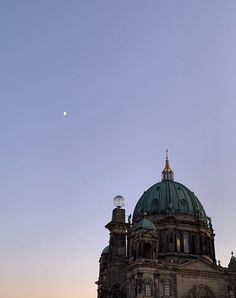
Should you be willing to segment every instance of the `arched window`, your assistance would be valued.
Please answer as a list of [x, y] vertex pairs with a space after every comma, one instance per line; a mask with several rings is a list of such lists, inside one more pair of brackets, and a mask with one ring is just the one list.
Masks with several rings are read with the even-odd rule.
[[170, 296], [170, 284], [165, 284], [164, 287], [164, 292], [165, 296]]
[[166, 297], [171, 296], [171, 284], [170, 280], [166, 279], [168, 280], [164, 280], [163, 284], [164, 286], [164, 296]]
[[144, 297], [149, 297], [153, 296], [153, 283], [152, 279], [147, 279], [145, 280], [144, 281]]
[[151, 258], [152, 256], [152, 247], [150, 243], [144, 243], [143, 246], [143, 257], [146, 258]]
[[148, 297], [152, 296], [152, 286], [148, 283], [146, 283], [145, 286], [145, 296]]
[[174, 238], [175, 240], [175, 235], [173, 231], [169, 231], [168, 234], [168, 250], [171, 251], [175, 251], [176, 249], [176, 244]]
[[195, 251], [195, 236], [193, 233], [191, 236], [191, 251], [194, 255]]
[[180, 232], [176, 232], [176, 246], [177, 252], [181, 252], [181, 243], [180, 236]]
[[184, 233], [183, 236], [184, 251], [184, 252], [189, 253], [189, 237], [188, 233]]
[[162, 230], [161, 232], [160, 230], [159, 239], [160, 239], [159, 244], [159, 251], [162, 252], [166, 252], [167, 246], [167, 242], [166, 231]]

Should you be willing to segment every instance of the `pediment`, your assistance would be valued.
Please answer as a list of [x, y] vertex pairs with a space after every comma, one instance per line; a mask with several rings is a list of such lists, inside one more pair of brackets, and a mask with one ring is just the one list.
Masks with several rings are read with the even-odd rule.
[[134, 238], [139, 238], [139, 237], [147, 239], [147, 238], [151, 239], [155, 238], [153, 239], [157, 239], [157, 236], [155, 231], [144, 230], [140, 230], [138, 234], [136, 231], [136, 237]]
[[224, 271], [223, 268], [222, 268], [207, 261], [202, 258], [198, 258], [200, 259], [193, 260], [179, 265], [177, 268], [181, 270], [201, 271], [212, 273], [221, 273]]

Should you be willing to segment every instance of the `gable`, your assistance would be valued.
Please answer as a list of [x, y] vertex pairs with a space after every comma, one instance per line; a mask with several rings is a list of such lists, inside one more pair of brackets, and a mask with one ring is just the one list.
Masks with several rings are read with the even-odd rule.
[[220, 267], [209, 262], [201, 258], [181, 264], [177, 267], [178, 269], [183, 270], [200, 271], [202, 271], [214, 273], [222, 273], [224, 270]]
[[157, 236], [155, 231], [147, 230], [139, 230], [141, 231], [137, 231], [135, 235], [137, 236], [135, 237], [136, 239], [141, 237], [143, 239], [141, 240], [150, 239], [157, 239]]

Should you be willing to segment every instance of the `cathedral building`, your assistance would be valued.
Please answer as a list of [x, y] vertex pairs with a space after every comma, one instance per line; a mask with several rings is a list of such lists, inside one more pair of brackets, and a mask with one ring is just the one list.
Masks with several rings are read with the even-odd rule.
[[132, 222], [130, 215], [127, 223], [124, 206], [124, 200], [122, 196], [115, 196], [114, 201], [116, 207], [112, 213], [112, 219], [106, 226], [110, 233], [109, 245], [103, 250], [99, 261], [100, 265], [99, 278], [97, 282], [98, 290], [97, 298], [142, 298], [146, 297], [157, 298], [230, 298], [236, 297], [236, 259], [232, 253], [228, 267], [222, 267], [220, 263], [216, 264], [214, 239], [215, 235], [212, 224], [211, 218], [207, 216], [201, 203], [193, 192], [184, 185], [174, 181], [174, 174], [170, 166], [167, 154], [164, 170], [162, 172], [162, 180], [146, 190], [138, 201], [133, 211]]

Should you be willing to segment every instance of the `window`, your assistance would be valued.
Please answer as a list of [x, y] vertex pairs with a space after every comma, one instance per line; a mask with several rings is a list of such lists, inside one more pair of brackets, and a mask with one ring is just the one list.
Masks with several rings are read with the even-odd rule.
[[178, 232], [176, 232], [176, 244], [177, 252], [181, 252], [181, 246], [180, 237], [180, 233]]
[[152, 288], [150, 284], [145, 284], [145, 296], [149, 297], [152, 296]]
[[165, 279], [164, 281], [163, 279], [163, 291], [164, 297], [168, 297], [171, 296], [171, 281], [169, 279]]
[[186, 233], [184, 233], [183, 236], [184, 248], [184, 252], [189, 253], [189, 235]]
[[152, 247], [150, 243], [144, 243], [143, 246], [143, 257], [146, 258], [151, 258], [152, 256]]
[[191, 252], [194, 253], [195, 253], [195, 235], [192, 235], [191, 238]]
[[166, 296], [170, 296], [170, 284], [168, 283], [169, 284], [165, 284], [164, 287], [164, 295]]
[[166, 246], [167, 242], [166, 231], [162, 231], [164, 230], [160, 231], [160, 235], [159, 240], [160, 238], [159, 244], [159, 248], [160, 252], [166, 252], [166, 248], [167, 244]]

